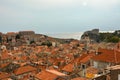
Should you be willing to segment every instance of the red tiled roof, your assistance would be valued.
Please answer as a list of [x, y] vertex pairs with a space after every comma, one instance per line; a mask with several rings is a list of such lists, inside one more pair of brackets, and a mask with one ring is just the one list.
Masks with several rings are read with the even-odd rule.
[[1, 56], [1, 60], [10, 59], [12, 57], [7, 53], [2, 53]]
[[5, 78], [9, 78], [10, 76], [10, 74], [2, 72], [0, 72], [0, 80], [1, 80]]
[[30, 54], [29, 58], [33, 59], [37, 59], [37, 56], [34, 54]]
[[33, 67], [28, 65], [29, 66], [23, 66], [19, 68], [14, 71], [14, 74], [17, 75], [23, 74], [28, 72], [35, 71], [37, 69]]
[[66, 65], [62, 70], [68, 72], [72, 72], [74, 67], [74, 65], [70, 63], [71, 64]]
[[64, 55], [69, 58], [73, 57], [73, 55], [69, 53], [69, 54]]
[[105, 53], [113, 53], [114, 51], [115, 50], [108, 49], [98, 48], [98, 52]]
[[81, 63], [85, 63], [89, 61], [90, 61], [90, 59], [94, 56], [94, 52], [93, 54], [88, 54], [87, 56], [80, 60]]
[[87, 56], [87, 55], [88, 54], [83, 54], [83, 55], [75, 59], [74, 62], [81, 63], [79, 62]]
[[28, 56], [22, 56], [21, 59], [25, 61], [29, 60], [28, 59]]
[[78, 64], [85, 63], [89, 61], [90, 61], [91, 58], [95, 56], [95, 53], [91, 53], [87, 54], [83, 54], [79, 57], [73, 60], [72, 62]]
[[43, 71], [39, 73], [35, 76], [37, 79], [44, 80], [52, 80], [58, 77], [57, 76], [57, 75], [51, 73], [47, 71]]
[[80, 44], [80, 47], [84, 47], [86, 45], [84, 44]]
[[3, 68], [10, 64], [11, 63], [3, 63], [5, 64], [0, 64], [0, 68]]
[[119, 52], [112, 50], [105, 50], [103, 49], [101, 54], [98, 55], [92, 58], [93, 60], [107, 62], [116, 63], [120, 63], [120, 52]]
[[7, 32], [7, 35], [11, 35], [16, 34], [15, 32]]

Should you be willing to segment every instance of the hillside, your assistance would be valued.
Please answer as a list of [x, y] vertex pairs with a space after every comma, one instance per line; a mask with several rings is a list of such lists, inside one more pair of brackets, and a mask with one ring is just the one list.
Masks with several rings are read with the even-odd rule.
[[83, 32], [85, 33], [81, 36], [81, 40], [85, 40], [86, 37], [89, 37], [89, 39], [95, 42], [109, 42], [116, 43], [120, 41], [120, 30], [117, 30], [113, 32], [103, 32], [105, 33], [99, 32], [99, 29], [92, 29], [94, 30]]

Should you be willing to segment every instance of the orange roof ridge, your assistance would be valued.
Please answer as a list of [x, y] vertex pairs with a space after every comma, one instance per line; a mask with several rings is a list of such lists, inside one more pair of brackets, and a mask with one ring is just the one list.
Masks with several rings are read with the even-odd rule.
[[59, 76], [66, 76], [66, 74], [59, 72], [55, 70], [51, 70], [47, 69], [46, 71], [50, 72], [51, 73], [55, 74]]

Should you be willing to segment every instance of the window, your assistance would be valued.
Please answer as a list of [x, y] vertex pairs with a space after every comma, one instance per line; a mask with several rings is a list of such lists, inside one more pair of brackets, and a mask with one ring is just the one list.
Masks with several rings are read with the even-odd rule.
[[82, 65], [82, 69], [85, 69], [87, 67], [84, 65]]

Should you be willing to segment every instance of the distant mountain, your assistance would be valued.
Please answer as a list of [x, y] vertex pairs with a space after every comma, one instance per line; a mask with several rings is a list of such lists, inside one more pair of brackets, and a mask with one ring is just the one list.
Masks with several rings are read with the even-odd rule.
[[81, 37], [82, 41], [83, 40], [87, 37], [89, 37], [89, 39], [95, 41], [95, 42], [99, 42], [99, 29], [92, 29], [94, 30], [84, 32], [84, 33]]
[[115, 43], [120, 41], [120, 30], [112, 31], [103, 31], [99, 32], [99, 29], [92, 29], [94, 30], [87, 31], [82, 34], [81, 39], [81, 40], [85, 40], [87, 36], [88, 39], [89, 37], [89, 40], [96, 42], [111, 42]]

